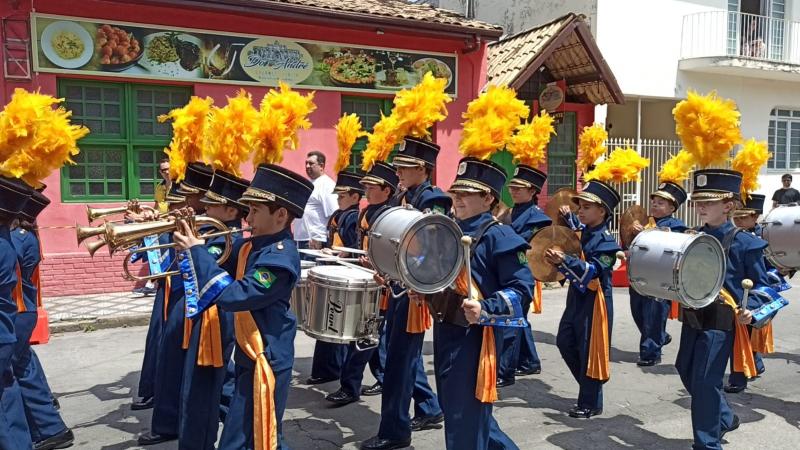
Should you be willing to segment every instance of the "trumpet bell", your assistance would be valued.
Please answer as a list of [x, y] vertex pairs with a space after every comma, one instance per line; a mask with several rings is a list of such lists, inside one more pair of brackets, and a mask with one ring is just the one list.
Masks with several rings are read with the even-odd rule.
[[88, 220], [90, 223], [98, 219], [112, 215], [124, 213], [127, 211], [127, 206], [104, 208], [98, 208], [87, 205], [86, 207]]
[[86, 243], [86, 247], [90, 255], [90, 256], [94, 256], [97, 250], [106, 245], [106, 244], [105, 240], [101, 238], [101, 239], [89, 242]]
[[98, 226], [80, 226], [76, 224], [76, 234], [77, 242], [79, 245], [85, 240], [90, 237], [104, 235], [107, 231], [106, 225]]
[[174, 220], [157, 221], [140, 223], [124, 224], [116, 224], [110, 223], [106, 225], [107, 231], [105, 236], [110, 249], [116, 250], [117, 248], [133, 242], [137, 242], [150, 235], [155, 235], [167, 232], [171, 232], [177, 230], [177, 222]]

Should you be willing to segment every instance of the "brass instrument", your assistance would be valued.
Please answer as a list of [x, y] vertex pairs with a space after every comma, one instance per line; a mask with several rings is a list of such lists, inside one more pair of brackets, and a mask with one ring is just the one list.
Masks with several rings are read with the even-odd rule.
[[[125, 213], [132, 209], [131, 205], [129, 203], [128, 205], [117, 207], [102, 208], [92, 207], [87, 204], [87, 216], [89, 223], [108, 216]], [[137, 204], [132, 212], [136, 212], [137, 213], [143, 210], [149, 210], [155, 213], [156, 211], [153, 207]]]
[[[140, 223], [122, 224], [106, 223], [102, 226], [92, 227], [77, 227], [76, 233], [79, 244], [89, 237], [100, 236], [101, 240], [87, 244], [91, 255], [104, 245], [108, 245], [110, 255], [119, 250], [126, 250], [139, 244], [146, 236], [178, 231], [180, 221], [172, 219]], [[196, 234], [199, 226], [206, 225], [214, 228], [218, 231], [202, 234], [197, 237], [204, 239], [208, 239], [221, 236], [225, 236], [225, 247], [223, 252], [217, 260], [218, 265], [224, 263], [230, 255], [232, 250], [232, 234], [251, 230], [247, 228], [243, 229], [229, 228], [221, 221], [205, 216], [195, 216], [187, 219]], [[125, 278], [136, 281], [144, 281], [167, 277], [180, 274], [179, 270], [167, 271], [159, 274], [144, 276], [138, 276], [131, 274], [128, 268], [131, 257], [137, 253], [176, 247], [174, 243], [135, 248], [129, 252], [123, 263]]]

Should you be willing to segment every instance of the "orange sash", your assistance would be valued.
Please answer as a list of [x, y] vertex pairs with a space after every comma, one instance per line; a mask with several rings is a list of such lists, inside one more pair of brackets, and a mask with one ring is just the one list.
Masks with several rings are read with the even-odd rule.
[[537, 314], [541, 314], [542, 310], [542, 283], [536, 279], [535, 282], [534, 293], [532, 301], [532, 313]]
[[183, 350], [187, 350], [189, 347], [193, 324], [191, 319], [186, 318], [186, 310], [185, 308], [183, 317], [184, 325], [182, 347]]
[[[234, 312], [235, 332], [236, 340], [239, 347], [251, 360], [255, 361], [253, 385], [253, 399], [254, 403], [253, 416], [254, 450], [275, 450], [278, 444], [277, 431], [277, 423], [274, 400], [275, 378], [265, 354], [266, 346], [250, 311]], [[246, 242], [242, 247], [238, 256], [236, 279], [241, 280], [245, 274], [247, 259], [252, 248], [252, 242]]]
[[361, 230], [362, 240], [361, 244], [362, 246], [362, 250], [367, 251], [369, 247], [369, 240], [367, 234], [368, 229], [369, 231], [369, 225], [366, 218], [366, 212], [362, 217], [359, 225]]
[[[733, 371], [738, 372], [742, 372], [748, 378], [756, 376], [757, 374], [749, 332], [746, 324], [742, 324], [737, 319], [735, 322], [735, 330], [733, 354]], [[733, 297], [726, 289], [722, 289], [720, 296], [726, 304], [736, 311], [739, 309]]]
[[27, 310], [24, 301], [23, 289], [22, 284], [22, 277], [21, 270], [18, 264], [16, 267], [17, 282], [15, 287], [12, 293], [12, 297], [15, 301], [17, 306], [17, 312], [26, 312]]
[[754, 352], [765, 354], [774, 353], [774, 343], [772, 322], [769, 322], [767, 325], [759, 329], [753, 328], [751, 335], [751, 345]]
[[423, 333], [432, 326], [432, 318], [427, 303], [423, 301], [419, 303], [409, 299], [409, 303], [407, 317], [407, 323], [406, 332], [412, 334]]
[[671, 301], [671, 305], [670, 310], [668, 316], [668, 318], [674, 320], [678, 319], [679, 311], [679, 302], [675, 301]]
[[223, 360], [221, 336], [221, 327], [219, 313], [217, 305], [213, 305], [203, 312], [201, 325], [199, 345], [197, 359], [197, 366], [212, 366], [216, 368], [223, 368]]
[[332, 228], [337, 231], [333, 231], [332, 242], [332, 247], [344, 247], [344, 243], [340, 236], [338, 229], [338, 217], [332, 218]]
[[167, 314], [171, 291], [171, 277], [167, 276], [164, 280], [165, 280], [164, 287], [164, 299], [163, 318], [166, 323], [167, 318]]
[[[482, 334], [482, 341], [476, 383], [475, 395], [478, 400], [483, 403], [492, 403], [498, 399], [496, 386], [497, 378], [497, 362], [495, 340], [494, 328], [489, 326], [483, 326]], [[483, 300], [481, 293], [471, 278], [467, 281], [466, 269], [462, 268], [461, 272], [455, 281], [455, 291], [461, 295], [468, 295], [467, 282], [472, 283], [472, 288], [473, 298], [479, 301]]]

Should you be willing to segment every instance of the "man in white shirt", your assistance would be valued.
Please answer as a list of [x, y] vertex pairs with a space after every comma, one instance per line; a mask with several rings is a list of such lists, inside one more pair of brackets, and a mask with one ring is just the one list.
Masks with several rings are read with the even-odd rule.
[[326, 157], [322, 152], [314, 150], [308, 153], [305, 163], [305, 169], [308, 176], [314, 185], [314, 190], [305, 207], [302, 219], [295, 221], [296, 226], [294, 232], [294, 236], [299, 248], [322, 249], [327, 239], [327, 226], [329, 218], [338, 208], [337, 197], [333, 192], [336, 183], [324, 172]]

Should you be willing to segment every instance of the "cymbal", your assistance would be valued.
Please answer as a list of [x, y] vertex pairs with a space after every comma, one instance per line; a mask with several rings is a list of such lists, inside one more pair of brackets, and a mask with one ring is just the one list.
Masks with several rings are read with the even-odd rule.
[[569, 188], [561, 188], [554, 193], [550, 198], [545, 208], [545, 214], [551, 218], [553, 224], [562, 225], [568, 225], [559, 211], [560, 207], [564, 205], [569, 206], [571, 211], [575, 213], [578, 208], [576, 204], [572, 202], [572, 197], [578, 194], [576, 190]]
[[565, 277], [551, 264], [544, 257], [545, 252], [552, 247], [560, 250], [567, 254], [576, 256], [580, 255], [581, 249], [580, 241], [574, 231], [568, 227], [556, 225], [552, 225], [540, 229], [533, 237], [530, 242], [531, 249], [527, 250], [527, 257], [530, 268], [535, 279], [545, 282], [559, 281]]
[[646, 225], [648, 221], [648, 215], [642, 206], [638, 205], [631, 205], [622, 215], [620, 219], [620, 239], [623, 246], [627, 248], [639, 232], [633, 228], [637, 222], [642, 226]]

